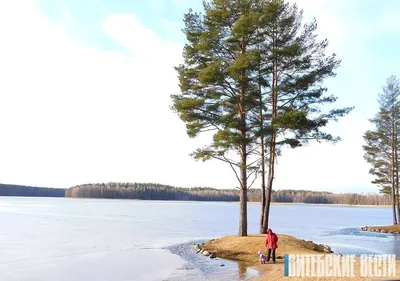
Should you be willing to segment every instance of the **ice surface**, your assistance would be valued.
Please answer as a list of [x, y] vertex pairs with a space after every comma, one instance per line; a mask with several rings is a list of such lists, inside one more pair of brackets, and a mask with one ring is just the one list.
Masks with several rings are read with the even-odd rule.
[[[226, 277], [230, 280], [243, 280], [254, 275], [251, 270], [247, 271], [235, 263], [226, 262], [226, 267], [220, 267], [221, 260], [212, 260], [204, 257], [207, 261], [198, 262], [192, 257], [185, 257], [184, 247], [178, 252], [171, 251], [170, 246], [229, 235], [237, 233], [239, 205], [235, 203], [201, 202], [173, 202], [124, 200], [0, 197], [0, 250], [0, 281], [90, 281], [119, 281], [198, 280], [222, 280]], [[369, 252], [390, 254], [400, 250], [400, 239], [392, 235], [379, 236], [359, 235], [356, 229], [365, 225], [382, 225], [390, 223], [390, 208], [354, 208], [298, 205], [273, 205], [271, 211], [271, 226], [275, 232], [289, 234], [308, 240], [331, 245], [333, 249], [356, 253]], [[249, 233], [257, 233], [260, 210], [260, 206], [252, 203], [249, 207]]]

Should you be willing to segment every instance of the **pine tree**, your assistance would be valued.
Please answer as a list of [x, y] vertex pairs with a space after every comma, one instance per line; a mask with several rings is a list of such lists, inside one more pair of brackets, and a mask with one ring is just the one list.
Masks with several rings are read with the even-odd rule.
[[[260, 231], [264, 234], [268, 225], [269, 214], [276, 159], [283, 145], [298, 147], [311, 139], [333, 141], [340, 140], [320, 130], [330, 121], [348, 114], [353, 108], [335, 109], [323, 114], [320, 108], [321, 104], [334, 103], [337, 99], [332, 96], [325, 96], [326, 88], [322, 87], [323, 80], [334, 75], [334, 70], [340, 64], [335, 55], [325, 56], [327, 41], [316, 42], [316, 21], [301, 27], [302, 12], [298, 12], [296, 5], [290, 5], [281, 0], [214, 0], [210, 4], [204, 3], [205, 15], [195, 13], [191, 10], [185, 16], [185, 32], [188, 42], [183, 51], [184, 63], [176, 68], [179, 74], [181, 94], [173, 95], [173, 108], [186, 124], [188, 136], [195, 137], [205, 131], [215, 130], [211, 145], [194, 151], [193, 158], [205, 160], [218, 159], [228, 163], [232, 168], [240, 184], [240, 213], [239, 236], [247, 236], [247, 181], [251, 175], [257, 175], [260, 168], [262, 176], [262, 215], [260, 221]], [[262, 158], [253, 162], [249, 160], [257, 150]], [[266, 165], [268, 168], [267, 193], [265, 188]], [[237, 158], [232, 158], [232, 152], [236, 152]]]
[[328, 88], [322, 86], [324, 79], [335, 76], [334, 70], [341, 64], [334, 53], [331, 57], [325, 54], [328, 43], [326, 39], [321, 42], [316, 42], [316, 34], [317, 24], [315, 20], [309, 24], [302, 25], [302, 11], [299, 12], [295, 4], [291, 5], [282, 0], [271, 0], [265, 2], [262, 21], [263, 39], [262, 58], [264, 66], [264, 79], [271, 81], [268, 100], [270, 111], [265, 126], [269, 128], [270, 134], [266, 143], [268, 154], [268, 176], [265, 208], [262, 212], [262, 233], [266, 233], [269, 222], [269, 214], [275, 169], [276, 158], [279, 154], [280, 147], [287, 145], [293, 148], [298, 147], [310, 140], [322, 141], [322, 140], [334, 142], [341, 139], [320, 130], [330, 121], [346, 115], [353, 109], [351, 108], [334, 109], [324, 113], [320, 107], [324, 104], [334, 103], [337, 97], [324, 95]]
[[391, 76], [386, 80], [386, 85], [382, 87], [383, 92], [378, 95], [379, 112], [370, 121], [375, 127], [375, 129], [367, 131], [364, 135], [365, 144], [363, 148], [365, 152], [364, 159], [373, 166], [369, 172], [376, 178], [371, 182], [381, 187], [381, 193], [391, 194], [392, 198], [393, 220], [393, 224], [398, 224], [400, 217], [399, 188], [399, 166], [398, 161], [400, 130], [400, 80], [395, 76]]
[[260, 8], [262, 1], [250, 0], [235, 1], [231, 0], [215, 0], [210, 3], [204, 3], [205, 16], [190, 10], [185, 16], [185, 27], [184, 32], [188, 41], [183, 51], [184, 63], [176, 68], [179, 76], [181, 94], [173, 95], [173, 108], [186, 124], [187, 134], [191, 137], [195, 137], [205, 131], [214, 130], [212, 143], [208, 146], [197, 150], [192, 154], [194, 158], [203, 160], [216, 159], [226, 162], [231, 166], [240, 184], [240, 207], [239, 236], [247, 236], [247, 200], [248, 178], [257, 173], [257, 165], [252, 165], [248, 160], [254, 150], [255, 140], [258, 136], [253, 127], [253, 113], [258, 107], [258, 102], [257, 67], [260, 61], [260, 51], [258, 47], [257, 33], [260, 16]]

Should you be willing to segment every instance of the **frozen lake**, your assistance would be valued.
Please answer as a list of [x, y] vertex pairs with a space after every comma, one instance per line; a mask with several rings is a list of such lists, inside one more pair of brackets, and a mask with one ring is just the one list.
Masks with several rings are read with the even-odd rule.
[[[234, 203], [196, 202], [175, 202], [122, 200], [0, 197], [0, 220], [2, 225], [0, 233], [0, 269], [2, 281], [86, 281], [91, 280], [102, 281], [214, 280], [225, 280], [245, 279], [251, 276], [251, 271], [243, 273], [244, 269], [233, 263], [190, 256], [190, 244], [178, 246], [174, 245], [200, 240], [204, 240], [237, 233], [239, 205]], [[384, 225], [392, 223], [390, 208], [348, 207], [312, 205], [273, 205], [271, 211], [271, 227], [275, 232], [288, 234], [300, 238], [330, 245], [335, 252], [350, 253], [384, 253], [400, 255], [400, 238], [389, 234], [380, 234], [360, 232], [359, 227], [366, 225]], [[260, 213], [260, 204], [249, 204], [249, 233], [257, 233]], [[227, 266], [220, 267], [221, 262]]]

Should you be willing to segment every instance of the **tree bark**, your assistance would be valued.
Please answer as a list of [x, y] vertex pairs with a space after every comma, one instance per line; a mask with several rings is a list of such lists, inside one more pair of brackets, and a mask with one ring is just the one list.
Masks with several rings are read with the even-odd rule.
[[[397, 210], [396, 205], [397, 207], [396, 200], [397, 202], [396, 194], [397, 190], [396, 185], [396, 161], [395, 136], [395, 128], [394, 119], [392, 119], [392, 135], [391, 142], [392, 147], [391, 168], [392, 175], [391, 176], [392, 194], [393, 224], [396, 225], [397, 223]], [[394, 118], [393, 113], [392, 114], [392, 118]]]
[[396, 192], [395, 196], [397, 207], [397, 223], [400, 223], [400, 202], [399, 183], [399, 175], [398, 152], [398, 133], [397, 122], [395, 122], [395, 133], [394, 137], [395, 141], [394, 143], [395, 157], [395, 167], [394, 165], [395, 171], [395, 182]]
[[262, 234], [266, 234], [269, 226], [269, 219], [270, 207], [271, 203], [272, 189], [274, 177], [274, 169], [275, 153], [275, 149], [276, 135], [277, 134], [273, 133], [270, 146], [270, 157], [269, 166], [270, 164], [269, 173], [267, 187], [266, 189], [267, 197], [264, 209], [264, 219], [262, 227]]
[[276, 139], [277, 133], [274, 122], [277, 116], [277, 97], [278, 99], [277, 90], [278, 83], [277, 72], [277, 63], [275, 59], [273, 62], [273, 72], [272, 95], [272, 106], [271, 123], [272, 127], [271, 134], [271, 140], [269, 146], [269, 170], [267, 190], [267, 198], [266, 203], [264, 209], [264, 219], [262, 229], [262, 234], [266, 234], [267, 230], [269, 226], [269, 216], [273, 183], [274, 177], [275, 158], [276, 152]]
[[264, 215], [265, 215], [264, 211], [266, 203], [266, 197], [265, 178], [265, 154], [264, 141], [264, 137], [262, 134], [261, 139], [261, 145], [262, 149], [261, 153], [262, 161], [261, 166], [262, 164], [261, 171], [262, 174], [261, 181], [262, 196], [261, 201], [261, 213], [260, 228], [260, 232], [261, 234], [265, 233], [263, 231]]
[[261, 198], [261, 210], [260, 229], [260, 233], [263, 234], [264, 211], [266, 200], [265, 179], [265, 155], [264, 132], [263, 133], [264, 126], [263, 121], [264, 123], [262, 94], [261, 83], [261, 69], [259, 69], [259, 89], [260, 115], [260, 126], [261, 134], [260, 138], [261, 144], [261, 189], [262, 193]]
[[[243, 143], [240, 147], [241, 156], [240, 171], [240, 211], [239, 232], [238, 234], [240, 237], [247, 236], [247, 144]], [[240, 114], [241, 116], [242, 128], [241, 133], [244, 138], [246, 135], [246, 127], [245, 112], [243, 107]]]
[[[243, 237], [243, 236], [247, 236], [247, 170], [245, 165], [246, 163], [246, 158], [242, 158], [242, 164], [240, 170], [240, 177], [241, 181], [240, 192], [240, 212], [239, 231], [238, 236]], [[246, 145], [242, 145], [242, 153], [246, 153]]]
[[[242, 82], [241, 86], [239, 111], [241, 124], [240, 128], [240, 133], [243, 139], [242, 140], [240, 146], [241, 161], [240, 164], [240, 208], [239, 231], [238, 236], [242, 237], [247, 235], [247, 143], [246, 138], [247, 134], [246, 111], [246, 86], [245, 82]], [[242, 41], [242, 54], [246, 53], [246, 43], [244, 39]], [[242, 78], [245, 78], [245, 73], [242, 73]]]

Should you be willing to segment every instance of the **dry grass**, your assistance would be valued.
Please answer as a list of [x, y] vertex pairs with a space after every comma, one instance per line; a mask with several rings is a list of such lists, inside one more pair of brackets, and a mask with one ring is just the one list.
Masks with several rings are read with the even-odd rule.
[[370, 228], [378, 229], [387, 230], [389, 232], [400, 232], [400, 224], [395, 224], [397, 225], [383, 226], [373, 226]]
[[[283, 254], [323, 254], [323, 250], [321, 246], [309, 241], [301, 240], [291, 236], [278, 234], [279, 239], [277, 253], [277, 263], [260, 265], [257, 254], [259, 250], [266, 254], [266, 249], [264, 245], [265, 235], [251, 235], [246, 237], [230, 236], [208, 241], [204, 244], [202, 248], [212, 253], [221, 258], [238, 261], [243, 265], [254, 267], [259, 270], [262, 275], [258, 281], [276, 281], [280, 280], [301, 281], [313, 280], [314, 281], [342, 281], [346, 280], [363, 281], [379, 280], [380, 279], [390, 280], [390, 278], [375, 278], [357, 277], [360, 276], [359, 263], [359, 259], [356, 259], [355, 270], [356, 277], [306, 277], [299, 278], [295, 277], [284, 277], [284, 267]], [[397, 272], [400, 278], [400, 261], [397, 261]], [[395, 280], [393, 277], [391, 280]]]
[[[250, 235], [246, 237], [230, 236], [208, 241], [204, 244], [202, 248], [222, 258], [239, 261], [248, 264], [253, 265], [258, 262], [257, 252], [260, 250], [264, 253], [266, 253], [266, 249], [264, 245], [265, 241], [265, 235]], [[278, 248], [276, 252], [277, 259], [283, 259], [283, 254], [292, 253], [290, 254], [310, 253], [308, 254], [322, 253], [323, 251], [322, 247], [310, 241], [304, 241], [288, 235], [279, 235]]]

